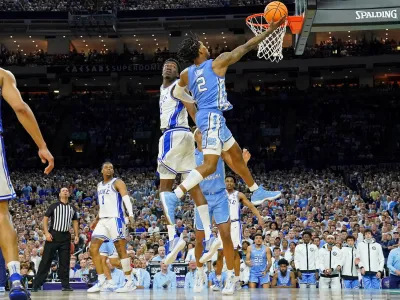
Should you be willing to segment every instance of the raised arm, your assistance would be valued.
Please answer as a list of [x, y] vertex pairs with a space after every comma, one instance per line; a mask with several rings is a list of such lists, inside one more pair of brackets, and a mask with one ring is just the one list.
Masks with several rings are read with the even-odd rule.
[[243, 205], [248, 207], [257, 218], [258, 220], [258, 224], [262, 226], [264, 225], [264, 221], [260, 213], [256, 207], [255, 207], [253, 203], [250, 202], [244, 194], [240, 192], [239, 194], [239, 198]]
[[271, 34], [276, 29], [284, 23], [286, 19], [286, 15], [280, 19], [280, 20], [276, 22], [272, 22], [267, 30], [261, 34], [254, 37], [248, 41], [244, 44], [234, 49], [233, 51], [220, 54], [213, 62], [212, 66], [217, 75], [221, 76], [225, 74], [227, 68], [238, 61], [246, 54], [252, 50], [256, 47]]
[[175, 86], [172, 92], [172, 96], [176, 99], [182, 101], [182, 102], [193, 103], [195, 102], [193, 98], [187, 93], [186, 93], [185, 89], [189, 82], [188, 75], [188, 68], [187, 68], [181, 72], [180, 77], [178, 82]]
[[35, 117], [32, 111], [28, 105], [22, 100], [19, 90], [17, 89], [16, 80], [14, 76], [11, 72], [1, 69], [0, 73], [2, 77], [2, 94], [7, 103], [10, 105], [16, 114], [19, 121], [34, 141], [39, 149], [39, 156], [42, 162], [44, 163], [48, 162], [48, 165], [45, 169], [44, 173], [49, 174], [54, 167], [54, 159], [52, 155], [49, 151], [41, 133], [39, 126]]

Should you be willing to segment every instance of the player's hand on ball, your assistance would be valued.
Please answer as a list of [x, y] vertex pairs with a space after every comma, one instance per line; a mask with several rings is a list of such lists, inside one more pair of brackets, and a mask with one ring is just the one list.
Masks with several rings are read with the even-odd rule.
[[45, 168], [44, 173], [47, 175], [53, 170], [54, 166], [54, 158], [46, 146], [44, 147], [39, 149], [39, 150], [38, 154], [42, 162], [43, 163], [44, 163], [48, 162], [48, 166]]
[[251, 156], [250, 152], [245, 148], [244, 147], [242, 155], [244, 160], [246, 163], [250, 160]]
[[282, 25], [283, 25], [286, 20], [286, 16], [283, 16], [281, 19], [276, 22], [271, 22], [269, 25], [269, 26], [271, 29], [273, 31]]

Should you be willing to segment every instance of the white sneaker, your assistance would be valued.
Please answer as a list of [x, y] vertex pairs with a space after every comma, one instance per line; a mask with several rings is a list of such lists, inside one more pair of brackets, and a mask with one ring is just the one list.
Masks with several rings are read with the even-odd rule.
[[197, 269], [195, 279], [195, 285], [193, 289], [194, 292], [197, 293], [201, 293], [203, 291], [205, 282], [204, 273], [205, 272], [199, 272]]
[[[222, 244], [220, 240], [217, 238], [210, 238], [209, 244], [210, 242], [211, 244], [209, 247], [209, 251], [206, 253], [200, 258], [199, 262], [203, 264], [210, 260], [211, 260], [215, 253], [217, 253], [218, 249], [221, 248]], [[210, 240], [213, 239], [213, 241]]]
[[0, 287], [0, 293], [4, 293], [5, 291], [5, 287]]
[[167, 264], [168, 265], [173, 263], [176, 259], [179, 252], [185, 248], [186, 244], [186, 242], [182, 239], [179, 238], [179, 239], [173, 247], [169, 254], [166, 256], [165, 260], [165, 264]]
[[114, 292], [117, 288], [114, 284], [114, 283], [105, 282], [107, 283], [103, 284], [100, 290], [100, 292]]
[[240, 281], [236, 281], [235, 286], [235, 291], [241, 290], [242, 289], [241, 282]]
[[222, 289], [222, 294], [226, 295], [230, 295], [234, 294], [236, 282], [235, 280], [235, 276], [231, 275], [233, 276], [231, 276], [227, 278], [225, 286], [223, 290]]
[[124, 286], [123, 287], [116, 290], [117, 293], [124, 293], [136, 290], [136, 286], [135, 286], [133, 281], [126, 281]]
[[100, 292], [100, 291], [102, 287], [105, 283], [104, 281], [102, 284], [98, 281], [97, 282], [92, 287], [87, 290], [87, 293], [93, 293]]
[[222, 282], [220, 281], [216, 281], [215, 285], [212, 287], [212, 290], [215, 291], [221, 291], [222, 289]]

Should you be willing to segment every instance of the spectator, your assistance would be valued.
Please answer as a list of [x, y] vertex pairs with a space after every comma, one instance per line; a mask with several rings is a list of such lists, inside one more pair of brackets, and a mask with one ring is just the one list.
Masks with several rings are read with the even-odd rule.
[[[188, 272], [185, 277], [185, 283], [184, 285], [185, 289], [193, 289], [195, 285], [196, 272], [198, 272], [196, 262], [197, 261], [193, 260], [189, 262], [188, 271]], [[207, 278], [207, 276], [204, 270], [204, 274], [203, 278]], [[207, 285], [207, 282], [204, 282], [204, 287], [208, 286]]]
[[161, 262], [160, 267], [161, 265], [161, 270], [157, 273], [154, 275], [153, 284], [153, 289], [176, 289], [177, 285], [176, 280], [176, 274], [169, 270], [168, 266], [163, 262]]
[[155, 262], [161, 262], [164, 258], [165, 260], [166, 254], [165, 247], [159, 247], [158, 250], [158, 255], [153, 258], [152, 261]]
[[149, 289], [150, 285], [150, 275], [148, 271], [146, 269], [146, 263], [142, 262], [139, 262], [134, 273], [132, 271], [133, 281], [137, 289]]

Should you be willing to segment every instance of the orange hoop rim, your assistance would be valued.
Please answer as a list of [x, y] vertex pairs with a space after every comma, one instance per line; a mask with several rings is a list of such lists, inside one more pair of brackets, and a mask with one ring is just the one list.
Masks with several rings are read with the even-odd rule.
[[[304, 19], [304, 17], [302, 16], [288, 16], [287, 19], [287, 24], [281, 26], [289, 26], [292, 33], [294, 34], [298, 34], [301, 32]], [[269, 24], [262, 24], [254, 23], [251, 21], [255, 18], [260, 17], [264, 18], [264, 13], [259, 13], [248, 16], [246, 19], [246, 24], [250, 26], [257, 27], [264, 27], [266, 30], [269, 26]]]

